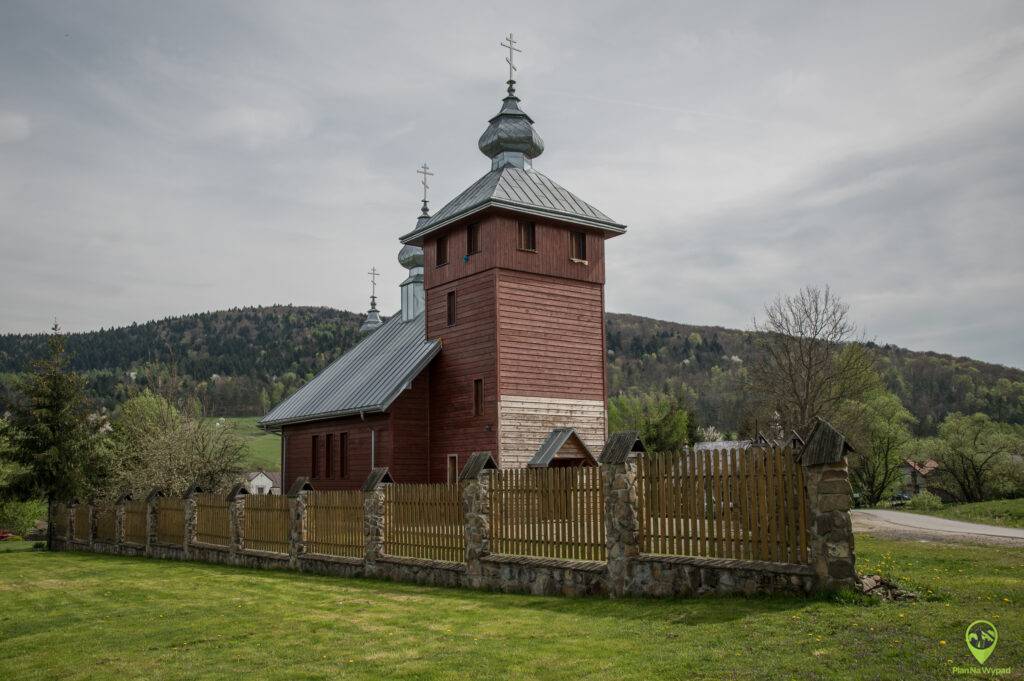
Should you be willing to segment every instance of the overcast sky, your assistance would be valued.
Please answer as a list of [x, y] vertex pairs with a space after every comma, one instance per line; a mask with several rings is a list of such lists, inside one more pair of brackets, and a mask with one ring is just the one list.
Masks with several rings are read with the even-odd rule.
[[505, 64], [499, 41], [511, 30], [521, 42], [519, 93], [547, 146], [535, 167], [630, 228], [608, 244], [607, 309], [678, 321], [746, 328], [766, 300], [806, 284], [830, 284], [849, 304], [868, 337], [917, 349], [931, 349], [1024, 367], [1024, 2], [968, 2], [578, 3], [411, 3], [5, 2], [0, 10], [0, 332], [43, 332], [56, 317], [67, 330], [84, 330], [232, 306], [284, 303], [366, 309], [370, 265], [384, 272], [379, 292], [385, 313], [398, 307], [397, 236], [411, 229], [419, 208], [418, 165], [433, 166], [432, 207], [436, 209], [490, 169], [475, 143], [504, 95]]

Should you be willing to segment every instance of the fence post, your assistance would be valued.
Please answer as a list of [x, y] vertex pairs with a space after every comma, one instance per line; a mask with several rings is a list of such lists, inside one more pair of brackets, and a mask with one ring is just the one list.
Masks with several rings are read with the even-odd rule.
[[77, 499], [72, 499], [66, 506], [67, 523], [65, 536], [66, 548], [75, 541], [76, 531], [76, 510], [79, 503]]
[[299, 560], [306, 552], [306, 514], [307, 496], [314, 488], [304, 476], [296, 479], [288, 493], [290, 514], [291, 519], [289, 537], [289, 569], [299, 569]]
[[97, 534], [97, 515], [95, 502], [91, 502], [88, 506], [88, 525], [87, 544], [90, 550], [93, 550], [95, 541]]
[[461, 500], [464, 517], [465, 559], [470, 587], [479, 588], [485, 586], [481, 559], [490, 554], [490, 489], [491, 471], [498, 468], [489, 452], [473, 453], [459, 476], [459, 483], [461, 487]]
[[855, 566], [854, 540], [850, 512], [852, 505], [852, 490], [849, 480], [847, 453], [853, 451], [843, 435], [820, 417], [798, 458], [803, 467], [807, 502], [810, 542], [810, 557], [816, 571], [819, 589], [832, 590], [845, 586], [855, 586], [858, 582]]
[[362, 488], [364, 495], [364, 575], [369, 576], [376, 576], [376, 562], [383, 555], [386, 529], [384, 525], [384, 503], [386, 486], [394, 482], [386, 468], [373, 468]]
[[229, 520], [231, 539], [230, 550], [232, 557], [244, 550], [245, 518], [245, 498], [249, 493], [244, 484], [238, 483], [232, 488], [227, 497], [229, 505]]
[[640, 533], [636, 468], [636, 457], [646, 451], [635, 430], [611, 435], [603, 450], [600, 459], [604, 504], [608, 581], [607, 587], [610, 597], [622, 596], [629, 593], [637, 558], [640, 554]]
[[205, 491], [197, 482], [188, 488], [183, 496], [183, 548], [184, 558], [187, 560], [191, 558], [192, 546], [196, 539], [197, 525], [197, 502], [196, 495]]
[[126, 511], [125, 506], [130, 497], [130, 493], [125, 493], [118, 498], [115, 507], [115, 542], [119, 547], [124, 543], [125, 531], [125, 519]]
[[157, 500], [165, 494], [161, 488], [153, 488], [146, 497], [147, 507], [147, 521], [146, 544], [145, 552], [147, 556], [151, 556], [153, 551], [154, 546], [157, 542], [158, 512]]

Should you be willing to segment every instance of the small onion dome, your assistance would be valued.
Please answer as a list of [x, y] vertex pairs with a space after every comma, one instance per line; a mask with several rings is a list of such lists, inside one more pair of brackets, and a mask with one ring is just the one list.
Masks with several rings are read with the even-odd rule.
[[412, 245], [404, 245], [398, 256], [398, 260], [401, 265], [407, 269], [412, 269], [418, 267], [423, 267], [424, 261], [423, 251], [420, 247]]
[[509, 81], [508, 95], [504, 99], [499, 113], [489, 121], [489, 125], [479, 140], [478, 146], [483, 154], [493, 159], [505, 152], [515, 152], [523, 154], [527, 159], [532, 159], [540, 155], [544, 149], [544, 142], [532, 126], [533, 120], [519, 108], [519, 99], [515, 94], [514, 81]]

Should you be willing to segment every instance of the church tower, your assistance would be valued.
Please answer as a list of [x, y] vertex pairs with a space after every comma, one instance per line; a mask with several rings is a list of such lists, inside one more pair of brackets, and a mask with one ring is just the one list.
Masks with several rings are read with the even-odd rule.
[[[501, 467], [526, 466], [554, 428], [572, 428], [596, 456], [606, 437], [606, 361], [604, 311], [604, 240], [626, 232], [624, 227], [532, 167], [545, 145], [519, 104], [511, 59], [507, 94], [479, 140], [479, 149], [490, 161], [490, 171], [429, 218], [421, 219], [414, 230], [400, 238], [403, 244], [422, 248], [426, 340], [439, 340], [442, 350], [429, 367], [429, 480], [436, 482], [452, 479], [473, 452], [490, 451]], [[515, 50], [511, 35], [506, 47]]]

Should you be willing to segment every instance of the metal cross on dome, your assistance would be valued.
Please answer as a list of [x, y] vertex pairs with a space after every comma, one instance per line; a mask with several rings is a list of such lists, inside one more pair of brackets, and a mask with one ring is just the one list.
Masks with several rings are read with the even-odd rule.
[[429, 188], [428, 180], [428, 176], [432, 176], [435, 174], [430, 171], [429, 167], [425, 162], [416, 172], [422, 175], [421, 183], [423, 187], [423, 201], [427, 202], [427, 192]]
[[514, 64], [514, 53], [517, 52], [521, 53], [523, 51], [519, 48], [515, 47], [517, 41], [515, 41], [511, 32], [501, 44], [501, 46], [507, 48], [509, 51], [509, 56], [505, 59], [509, 66], [509, 80], [510, 82], [514, 81], [514, 72], [518, 69]]
[[376, 298], [375, 293], [376, 277], [380, 274], [375, 268], [375, 266], [372, 266], [370, 271], [367, 272], [371, 279], [371, 307], [375, 309], [375, 304]]

